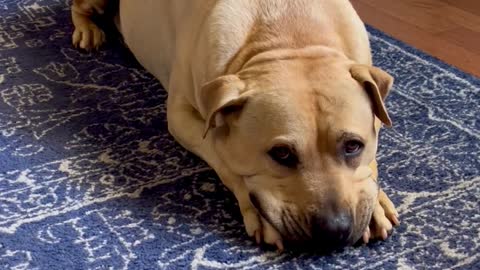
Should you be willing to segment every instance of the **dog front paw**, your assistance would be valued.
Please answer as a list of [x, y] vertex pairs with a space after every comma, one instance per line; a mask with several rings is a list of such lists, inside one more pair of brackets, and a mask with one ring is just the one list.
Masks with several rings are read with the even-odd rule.
[[381, 189], [380, 191], [376, 205], [375, 207], [369, 227], [365, 231], [362, 238], [364, 243], [368, 243], [369, 240], [377, 240], [375, 239], [385, 240], [387, 239], [394, 226], [398, 226], [400, 224], [399, 219], [399, 215], [394, 205], [385, 193]]
[[97, 26], [93, 22], [88, 24], [83, 24], [75, 28], [75, 29], [72, 35], [72, 43], [74, 47], [84, 49], [88, 51], [93, 49], [97, 50], [105, 41], [105, 33]]
[[257, 213], [257, 212], [253, 207], [249, 207], [244, 211], [242, 211], [243, 219], [245, 227], [247, 233], [250, 237], [254, 237], [257, 244], [266, 243], [266, 244], [275, 246], [280, 252], [284, 250], [283, 242], [280, 233], [267, 221]]

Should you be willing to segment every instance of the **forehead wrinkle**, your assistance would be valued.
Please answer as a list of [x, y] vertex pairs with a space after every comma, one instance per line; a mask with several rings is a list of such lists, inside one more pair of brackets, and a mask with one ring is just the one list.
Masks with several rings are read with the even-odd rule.
[[307, 97], [309, 102], [308, 106], [310, 106], [312, 123], [310, 127], [313, 136], [312, 140], [308, 140], [308, 149], [309, 155], [313, 155], [311, 159], [312, 165], [324, 167], [323, 160], [323, 154], [328, 148], [328, 130], [330, 125], [327, 123], [331, 121], [331, 116], [332, 109], [337, 102], [335, 98], [325, 95], [313, 87], [309, 89], [309, 94]]
[[336, 106], [337, 107], [341, 105], [338, 99], [332, 96], [327, 95], [319, 91], [314, 91], [314, 98], [317, 111], [321, 113], [328, 113], [334, 110]]
[[[337, 117], [345, 111], [348, 106], [347, 102], [340, 97], [333, 95], [336, 93], [325, 93], [329, 90], [320, 91], [320, 89], [316, 89], [315, 93], [316, 117], [316, 121], [317, 128], [316, 132], [317, 136], [315, 149], [320, 155], [320, 159], [327, 163], [331, 155], [328, 154], [335, 154], [339, 136], [344, 130], [343, 129], [339, 130], [339, 125]], [[353, 130], [348, 130], [349, 133], [358, 135], [356, 137], [364, 138]], [[341, 91], [341, 89], [337, 89], [333, 91]]]

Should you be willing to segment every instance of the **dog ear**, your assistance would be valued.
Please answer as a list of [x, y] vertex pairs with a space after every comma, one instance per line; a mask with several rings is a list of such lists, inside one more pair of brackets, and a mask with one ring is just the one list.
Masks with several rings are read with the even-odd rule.
[[210, 129], [224, 124], [227, 115], [240, 110], [247, 100], [246, 96], [241, 96], [241, 93], [245, 86], [244, 82], [235, 75], [226, 75], [215, 79], [207, 83], [201, 88], [199, 97], [201, 106], [200, 110], [206, 115], [206, 122], [203, 137], [205, 138]]
[[392, 122], [387, 112], [384, 102], [385, 99], [389, 93], [394, 81], [393, 77], [386, 72], [376, 67], [358, 64], [351, 66], [350, 71], [352, 77], [360, 83], [367, 92], [372, 102], [373, 108], [375, 114], [386, 126], [390, 127], [392, 126]]

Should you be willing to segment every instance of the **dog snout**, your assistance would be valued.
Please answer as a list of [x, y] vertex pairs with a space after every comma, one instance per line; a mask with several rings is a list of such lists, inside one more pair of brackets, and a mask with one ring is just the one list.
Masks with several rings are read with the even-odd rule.
[[312, 240], [318, 244], [319, 246], [331, 249], [339, 248], [348, 245], [350, 241], [350, 237], [352, 234], [354, 225], [353, 224], [353, 217], [350, 211], [342, 211], [337, 213], [328, 215], [314, 215], [312, 218]]

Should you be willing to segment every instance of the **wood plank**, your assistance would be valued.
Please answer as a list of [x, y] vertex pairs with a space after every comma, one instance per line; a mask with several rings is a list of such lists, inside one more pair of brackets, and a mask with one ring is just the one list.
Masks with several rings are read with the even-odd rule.
[[480, 1], [478, 0], [440, 0], [443, 2], [456, 7], [465, 11], [473, 14], [477, 16], [480, 16]]
[[[480, 32], [475, 32], [469, 29], [463, 27], [459, 27], [454, 29], [439, 33], [436, 36], [445, 40], [447, 40], [460, 46], [476, 54], [480, 55]], [[480, 66], [480, 63], [477, 64]]]
[[446, 31], [457, 27], [454, 21], [450, 20], [448, 5], [442, 2], [434, 0], [381, 0], [383, 1], [375, 0], [360, 0], [359, 2], [369, 5], [388, 15], [406, 23], [412, 24], [430, 33], [436, 33]]
[[[440, 16], [447, 16], [449, 21], [455, 24], [469, 29], [476, 32], [480, 32], [480, 16], [474, 14], [466, 11], [455, 6], [443, 6]], [[480, 10], [480, 1], [477, 2], [478, 8]]]
[[[445, 39], [445, 37], [436, 36], [424, 29], [416, 26], [415, 24], [406, 22], [398, 18], [398, 16], [392, 16], [390, 11], [387, 13], [376, 5], [369, 4], [365, 2], [371, 0], [351, 0], [352, 3], [365, 23], [369, 24], [378, 29], [400, 40], [440, 59], [469, 73], [480, 77], [480, 55], [450, 41]], [[440, 33], [438, 30], [434, 33]]]
[[[375, 7], [382, 11], [407, 23], [414, 24], [418, 27], [433, 33], [443, 32], [454, 28], [460, 26], [467, 28], [473, 31], [480, 32], [480, 16], [465, 10], [453, 4], [440, 0], [358, 0], [351, 0], [352, 3], [364, 3]], [[480, 1], [477, 2], [469, 4], [473, 10], [480, 10]]]

